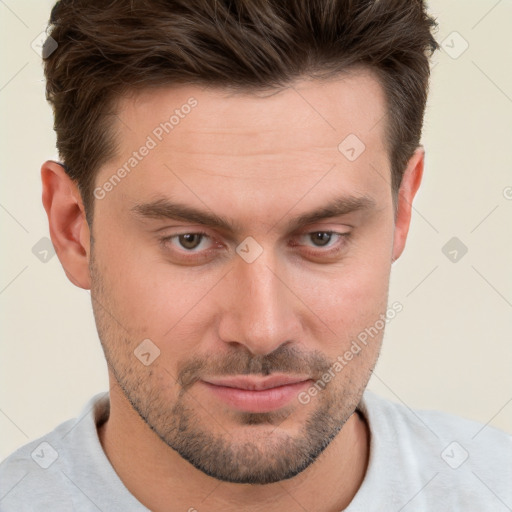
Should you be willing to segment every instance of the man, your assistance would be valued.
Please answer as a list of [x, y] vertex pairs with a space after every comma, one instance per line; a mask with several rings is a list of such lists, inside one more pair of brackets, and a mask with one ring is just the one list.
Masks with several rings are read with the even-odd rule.
[[378, 357], [386, 322], [400, 311], [400, 303], [388, 304], [389, 269], [405, 248], [413, 200], [422, 179], [425, 150], [419, 145], [429, 77], [428, 54], [438, 48], [431, 31], [435, 24], [420, 0], [184, 1], [61, 0], [52, 11], [45, 57], [47, 96], [54, 109], [60, 163], [49, 160], [42, 165], [43, 197], [53, 244], [70, 282], [90, 291], [96, 324], [109, 369], [110, 392], [93, 397], [80, 416], [12, 454], [0, 467], [0, 510], [203, 511], [291, 511], [506, 510], [512, 508], [512, 442], [505, 433], [442, 413], [413, 411], [364, 391]]

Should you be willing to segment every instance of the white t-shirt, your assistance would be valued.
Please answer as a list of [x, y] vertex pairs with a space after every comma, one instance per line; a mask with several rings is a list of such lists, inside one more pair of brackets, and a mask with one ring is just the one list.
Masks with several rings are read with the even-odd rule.
[[[358, 408], [366, 418], [371, 432], [369, 465], [363, 483], [345, 512], [417, 512], [422, 511], [445, 512], [508, 512], [512, 511], [512, 436], [491, 427], [440, 412], [412, 410], [401, 404], [397, 404], [366, 391]], [[108, 392], [95, 396], [87, 403], [79, 417], [62, 424], [49, 434], [20, 448], [0, 464], [0, 512], [44, 511], [59, 512], [145, 512], [149, 511], [125, 487], [108, 460], [99, 441], [96, 424], [103, 421], [108, 414]]]

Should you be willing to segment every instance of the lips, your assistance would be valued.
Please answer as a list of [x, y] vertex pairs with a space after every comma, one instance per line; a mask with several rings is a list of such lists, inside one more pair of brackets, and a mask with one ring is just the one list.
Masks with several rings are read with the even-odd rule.
[[296, 377], [284, 375], [274, 375], [263, 378], [257, 378], [245, 376], [239, 376], [223, 378], [211, 378], [203, 379], [204, 381], [213, 385], [248, 390], [264, 390], [306, 381], [311, 378], [307, 376], [296, 376]]
[[262, 378], [243, 376], [205, 379], [199, 383], [212, 395], [229, 406], [240, 411], [258, 413], [275, 411], [290, 403], [303, 390], [311, 383], [310, 378], [302, 376], [275, 375]]

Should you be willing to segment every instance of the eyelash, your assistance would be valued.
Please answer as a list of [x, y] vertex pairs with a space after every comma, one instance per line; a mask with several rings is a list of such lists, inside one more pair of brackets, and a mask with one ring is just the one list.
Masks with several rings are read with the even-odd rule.
[[[332, 246], [327, 250], [323, 250], [319, 246], [317, 250], [309, 251], [308, 253], [313, 255], [328, 256], [334, 255], [339, 252], [344, 244], [349, 238], [351, 233], [341, 233], [333, 231], [327, 231], [317, 230], [301, 234], [299, 237], [303, 237], [321, 233], [326, 233], [331, 235], [335, 235], [339, 237], [338, 242]], [[168, 249], [171, 241], [185, 235], [198, 235], [203, 237], [199, 243], [201, 243], [204, 238], [211, 239], [212, 237], [205, 232], [201, 231], [191, 231], [171, 235], [158, 239], [163, 248]], [[188, 254], [192, 255], [197, 254], [197, 258], [205, 257], [207, 258], [215, 249], [215, 247], [201, 251], [182, 249], [184, 256], [191, 261], [196, 258], [187, 255]], [[300, 244], [293, 244], [294, 248]]]

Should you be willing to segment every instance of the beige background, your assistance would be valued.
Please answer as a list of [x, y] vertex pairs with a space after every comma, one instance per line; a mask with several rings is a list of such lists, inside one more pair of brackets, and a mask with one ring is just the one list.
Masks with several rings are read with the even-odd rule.
[[[387, 327], [382, 357], [369, 387], [382, 395], [414, 407], [443, 410], [512, 432], [512, 222], [512, 26], [512, 2], [508, 0], [431, 0], [429, 9], [439, 20], [438, 41], [446, 40], [446, 49], [436, 55], [423, 139], [427, 154], [424, 182], [417, 198], [408, 247], [394, 267], [389, 302], [400, 301], [405, 309]], [[0, 2], [1, 51], [0, 106], [2, 111], [0, 213], [2, 236], [0, 295], [2, 341], [0, 348], [0, 458], [79, 412], [91, 394], [107, 389], [107, 371], [94, 323], [89, 292], [76, 288], [67, 280], [56, 255], [44, 264], [32, 253], [32, 247], [48, 234], [47, 219], [41, 203], [40, 164], [55, 154], [51, 111], [45, 100], [41, 60], [30, 44], [44, 29], [53, 1], [8, 0]], [[454, 264], [441, 250], [454, 235], [468, 247], [467, 253]], [[466, 40], [469, 47], [460, 56]]]

